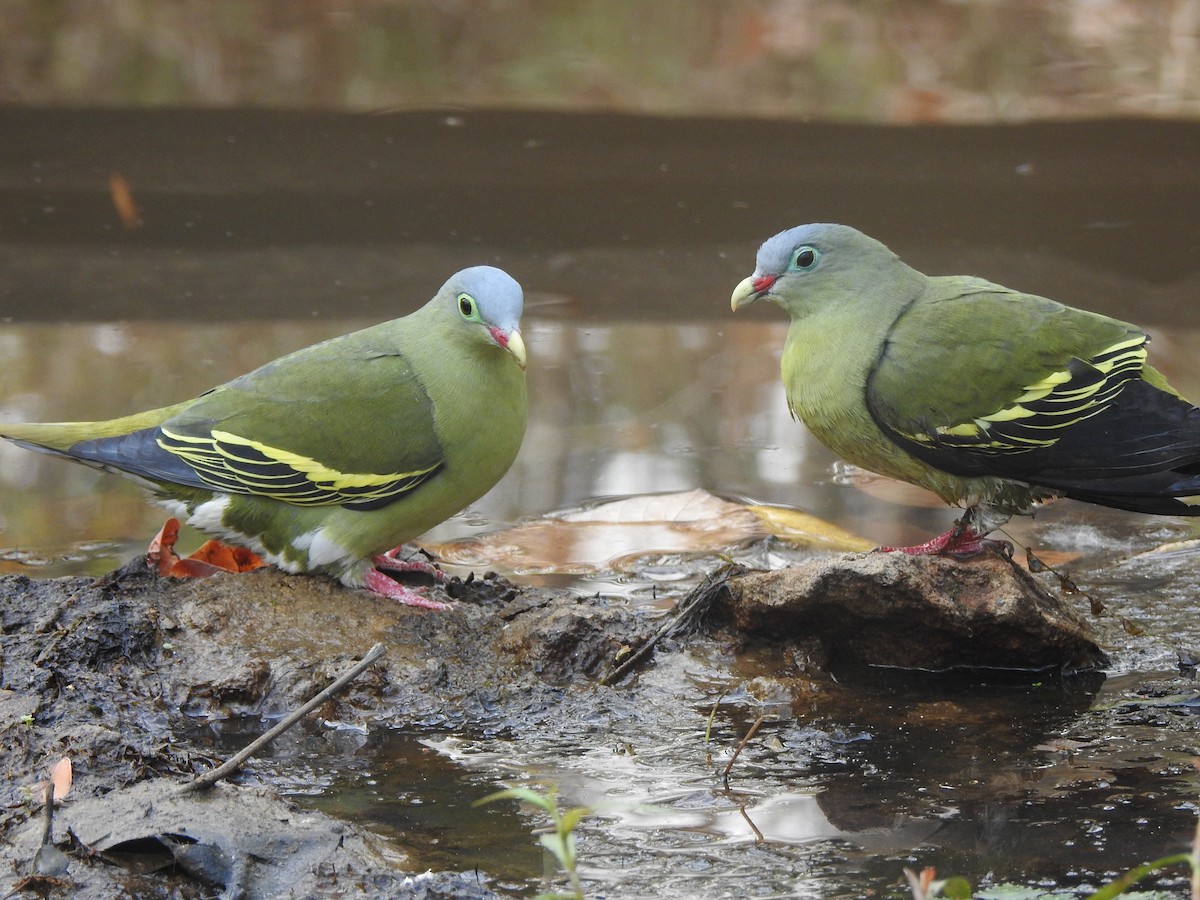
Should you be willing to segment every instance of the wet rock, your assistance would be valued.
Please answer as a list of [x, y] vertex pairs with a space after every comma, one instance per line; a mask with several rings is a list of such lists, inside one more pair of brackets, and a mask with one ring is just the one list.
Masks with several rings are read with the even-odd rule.
[[[305, 874], [294, 896], [493, 897], [475, 874], [410, 874], [398, 853], [385, 860], [366, 831], [296, 808], [271, 788], [251, 790], [231, 785], [190, 797], [178, 796], [179, 784], [216, 763], [188, 743], [189, 721], [274, 717], [302, 705], [376, 642], [385, 643], [388, 654], [314, 714], [328, 723], [365, 729], [379, 722], [514, 730], [562, 717], [563, 682], [583, 680], [627, 641], [635, 641], [654, 626], [623, 607], [562, 592], [519, 590], [499, 577], [472, 578], [445, 586], [456, 605], [438, 614], [406, 607], [315, 577], [291, 576], [272, 570], [183, 581], [158, 578], [139, 560], [103, 579], [0, 577], [0, 762], [10, 814], [0, 824], [0, 879], [75, 896], [192, 896], [220, 891], [229, 896], [271, 897], [301, 869]], [[70, 800], [55, 816], [55, 837], [70, 861], [61, 887], [33, 868], [41, 825], [36, 815], [40, 781], [51, 761], [70, 756], [77, 776]], [[169, 865], [170, 875], [141, 868], [146, 852]], [[132, 867], [101, 864], [91, 851], [135, 861]], [[335, 729], [312, 729], [306, 738], [318, 747]]]
[[540, 676], [555, 681], [567, 681], [577, 676], [594, 677], [601, 673], [629, 644], [644, 637], [646, 623], [625, 609], [598, 598], [560, 597], [531, 604], [525, 601], [518, 604], [519, 614], [505, 616], [507, 625], [496, 646], [500, 651], [510, 654], [519, 665]]
[[873, 553], [835, 557], [776, 571], [731, 575], [717, 599], [715, 612], [748, 638], [807, 645], [806, 657], [833, 671], [884, 667], [936, 672], [1019, 673], [1072, 672], [1106, 666], [1108, 661], [1081, 615], [1006, 557], [991, 553], [967, 561], [899, 554]]

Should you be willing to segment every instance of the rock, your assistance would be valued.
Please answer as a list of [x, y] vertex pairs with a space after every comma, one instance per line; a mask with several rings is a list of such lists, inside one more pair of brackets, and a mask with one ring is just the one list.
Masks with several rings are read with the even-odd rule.
[[511, 657], [516, 665], [552, 682], [564, 683], [599, 676], [628, 645], [644, 639], [647, 623], [623, 607], [613, 605], [599, 598], [558, 597], [531, 604], [520, 600], [502, 615], [507, 625], [495, 645], [497, 650]]
[[896, 553], [870, 553], [835, 557], [781, 570], [730, 575], [713, 611], [749, 639], [787, 642], [806, 645], [806, 657], [835, 672], [882, 667], [934, 672], [971, 671], [979, 674], [1073, 672], [1107, 666], [1108, 660], [1093, 639], [1086, 621], [1072, 608], [1046, 590], [1033, 576], [1000, 554], [988, 554], [965, 561], [936, 557], [917, 557]]

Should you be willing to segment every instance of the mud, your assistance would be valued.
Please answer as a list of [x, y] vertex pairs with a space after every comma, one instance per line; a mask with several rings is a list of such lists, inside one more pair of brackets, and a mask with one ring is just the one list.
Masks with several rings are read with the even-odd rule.
[[[452, 581], [445, 590], [457, 603], [447, 612], [433, 613], [397, 606], [318, 578], [289, 576], [271, 570], [194, 580], [159, 579], [139, 559], [101, 580], [0, 578], [3, 680], [0, 692], [0, 770], [4, 771], [7, 813], [0, 834], [0, 873], [17, 892], [57, 896], [181, 896], [302, 896], [495, 897], [480, 872], [414, 876], [401, 852], [354, 824], [295, 807], [254, 765], [209, 791], [183, 794], [181, 784], [220, 763], [188, 740], [198, 721], [278, 718], [315, 694], [377, 641], [386, 644], [388, 654], [315, 714], [325, 729], [418, 726], [516, 735], [538, 733], [605, 714], [654, 717], [653, 705], [675, 701], [638, 690], [637, 669], [698, 639], [733, 647], [766, 641], [787, 645], [793, 636], [749, 612], [752, 595], [768, 606], [779, 603], [778, 577], [729, 571], [692, 596], [686, 621], [673, 622], [609, 599], [517, 587], [495, 576]], [[881, 565], [869, 557], [839, 557], [877, 587], [874, 603], [886, 605], [904, 571], [917, 574], [938, 604], [951, 594], [965, 607], [979, 607], [968, 594], [987, 587], [997, 572], [992, 563], [934, 565], [897, 559]], [[65, 756], [74, 763], [75, 788], [55, 813], [50, 840], [59, 853], [42, 850], [42, 779], [52, 762]], [[920, 641], [919, 591], [908, 590], [896, 611], [913, 622], [908, 639]], [[609, 687], [614, 664], [653, 639], [653, 648]], [[1027, 645], [1040, 633], [1025, 622], [1020, 641]], [[804, 677], [830, 681], [815, 661]], [[821, 582], [821, 577], [801, 571], [786, 578]], [[995, 627], [985, 631], [1001, 645], [1008, 639]], [[1040, 595], [1025, 614], [1046, 610]], [[926, 640], [923, 661], [937, 665]]]

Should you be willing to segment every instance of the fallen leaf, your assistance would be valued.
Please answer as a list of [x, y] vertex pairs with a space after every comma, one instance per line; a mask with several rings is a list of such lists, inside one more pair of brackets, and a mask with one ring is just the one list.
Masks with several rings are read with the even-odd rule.
[[232, 546], [216, 540], [209, 540], [185, 560], [180, 563], [201, 563], [220, 570], [236, 572], [250, 571], [261, 567], [265, 564], [255, 553], [244, 547]]
[[53, 796], [55, 800], [60, 801], [66, 797], [70, 790], [72, 784], [73, 772], [72, 763], [68, 757], [64, 757], [52, 766], [50, 770], [50, 782], [53, 787]]
[[1149, 550], [1136, 554], [1134, 558], [1165, 556], [1181, 556], [1192, 555], [1200, 552], [1200, 539], [1191, 538], [1183, 540], [1167, 542]]
[[170, 574], [172, 568], [179, 559], [173, 548], [178, 538], [181, 523], [173, 517], [168, 519], [150, 543], [147, 553], [147, 560], [151, 568], [156, 569], [159, 575], [165, 576]]
[[143, 220], [133, 195], [132, 188], [124, 177], [118, 173], [112, 173], [109, 177], [109, 185], [111, 198], [119, 219], [126, 230], [136, 230], [143, 225]]
[[495, 533], [463, 541], [421, 545], [444, 564], [476, 568], [491, 567], [519, 574], [591, 575], [603, 571], [625, 571], [635, 566], [638, 560], [654, 555], [722, 553], [756, 539], [774, 535], [796, 544], [832, 551], [859, 551], [871, 549], [871, 543], [822, 520], [794, 510], [768, 506], [752, 506], [725, 499], [702, 490], [656, 494], [643, 494], [615, 499], [553, 514]]
[[866, 552], [874, 548], [876, 544], [862, 537], [845, 530], [830, 522], [795, 509], [768, 505], [756, 505], [748, 507], [766, 526], [769, 532], [779, 538], [807, 547], [818, 547], [838, 552]]
[[933, 492], [909, 483], [888, 478], [850, 465], [846, 465], [840, 469], [838, 480], [847, 483], [871, 497], [900, 505], [936, 509], [945, 508], [945, 503]]
[[214, 540], [209, 540], [187, 558], [180, 558], [174, 549], [181, 525], [176, 518], [169, 518], [148, 547], [147, 562], [162, 576], [181, 578], [196, 578], [207, 577], [224, 572], [239, 573], [261, 568], [264, 564], [259, 556], [246, 548], [233, 546]]

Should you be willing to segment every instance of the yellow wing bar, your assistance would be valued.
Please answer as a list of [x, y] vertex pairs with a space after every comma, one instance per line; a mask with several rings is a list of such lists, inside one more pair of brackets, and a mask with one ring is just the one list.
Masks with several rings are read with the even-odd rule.
[[996, 454], [1019, 453], [1051, 446], [1060, 438], [1055, 432], [1104, 411], [1121, 391], [1126, 382], [1140, 375], [1147, 355], [1145, 335], [1137, 335], [1106, 348], [1087, 361], [1074, 358], [1066, 369], [1053, 372], [1024, 388], [1013, 404], [986, 415], [919, 433], [903, 433], [909, 438], [922, 444]]
[[162, 427], [157, 443], [165, 451], [177, 456], [195, 470], [202, 481], [218, 490], [262, 496], [298, 505], [313, 506], [341, 504], [352, 507], [372, 508], [384, 505], [414, 488], [439, 468], [440, 463], [411, 472], [385, 473], [344, 473], [331, 468], [314, 459], [217, 429], [204, 436], [182, 435]]

